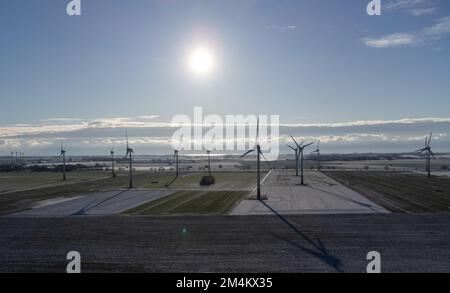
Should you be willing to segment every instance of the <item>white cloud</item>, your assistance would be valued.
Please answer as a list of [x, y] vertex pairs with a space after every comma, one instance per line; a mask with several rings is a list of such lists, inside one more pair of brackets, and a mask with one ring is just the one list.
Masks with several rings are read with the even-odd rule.
[[271, 25], [266, 27], [268, 29], [277, 31], [282, 32], [290, 30], [294, 30], [298, 28], [297, 27], [296, 25], [285, 25], [281, 26]]
[[[82, 121], [78, 123], [57, 125], [53, 124], [38, 124], [34, 125], [28, 124], [24, 125], [22, 124], [0, 127], [0, 138], [9, 138], [21, 136], [40, 135], [75, 132], [87, 129], [103, 129], [126, 128], [140, 128], [144, 129], [161, 128], [178, 128], [178, 125], [174, 125], [169, 122], [137, 121], [136, 118], [122, 118], [97, 119], [90, 122]], [[282, 127], [303, 128], [337, 128], [352, 127], [392, 125], [396, 125], [434, 123], [450, 123], [450, 118], [409, 118], [393, 120], [362, 120], [343, 122], [319, 123], [281, 123], [278, 125]], [[151, 120], [152, 115], [145, 120]]]
[[[119, 151], [125, 147], [124, 130], [117, 127], [130, 126], [129, 141], [140, 154], [151, 152], [161, 153], [170, 150], [172, 132], [180, 126], [166, 122], [151, 121], [152, 117], [144, 117], [129, 118], [123, 117], [121, 118], [98, 119], [76, 123], [55, 125], [56, 124], [36, 124], [16, 125], [0, 127], [0, 153], [5, 156], [11, 151], [19, 150], [30, 154], [42, 154], [51, 155], [57, 153], [62, 138], [72, 154], [102, 154], [110, 148], [115, 148]], [[417, 143], [422, 141], [428, 131], [435, 130], [434, 139], [442, 145], [448, 145], [450, 134], [450, 117], [438, 118], [410, 118], [391, 120], [362, 120], [342, 122], [318, 123], [280, 123], [280, 136], [271, 138], [284, 142], [290, 142], [289, 134], [310, 142], [319, 140], [331, 147], [364, 150], [371, 150], [375, 146], [382, 146], [403, 145], [406, 150], [414, 149]], [[254, 139], [245, 137], [245, 142], [253, 143]], [[101, 121], [100, 124], [90, 122], [94, 121]], [[216, 126], [226, 126], [226, 124]]]
[[361, 120], [345, 122], [329, 123], [316, 123], [294, 124], [280, 124], [280, 126], [293, 127], [316, 127], [337, 128], [342, 127], [365, 126], [383, 125], [396, 124], [408, 124], [431, 123], [450, 123], [450, 118], [403, 118], [405, 119], [389, 120]]
[[53, 118], [40, 120], [43, 122], [47, 122], [64, 123], [73, 122], [82, 121], [82, 119], [74, 118], [67, 118], [63, 117], [65, 118]]
[[363, 41], [368, 47], [381, 48], [387, 48], [405, 46], [414, 45], [418, 43], [419, 39], [415, 36], [411, 34], [403, 33], [396, 33], [378, 38], [368, 37], [363, 39]]
[[362, 39], [362, 40], [366, 46], [376, 48], [387, 48], [416, 45], [427, 41], [440, 39], [446, 35], [450, 33], [450, 15], [437, 20], [436, 24], [432, 26], [425, 28], [419, 32], [415, 33], [396, 33], [380, 37], [367, 37]]
[[13, 139], [0, 139], [0, 149], [13, 149], [21, 147], [21, 144], [19, 140]]
[[290, 26], [285, 26], [281, 27], [282, 32], [283, 31], [296, 29], [298, 27], [295, 25], [288, 25]]
[[52, 142], [47, 140], [37, 139], [31, 139], [33, 140], [28, 140], [26, 141], [26, 145], [30, 147], [40, 147], [45, 146], [52, 145]]
[[[159, 116], [153, 116], [124, 117], [114, 118], [105, 118], [88, 121], [84, 121], [80, 119], [66, 118], [56, 118], [41, 120], [41, 123], [35, 124], [18, 124], [7, 126], [0, 126], [0, 137], [11, 137], [23, 135], [53, 134], [63, 132], [72, 132], [92, 128], [139, 128], [165, 126], [151, 121]], [[63, 121], [67, 123], [62, 123]]]
[[415, 16], [427, 15], [431, 14], [435, 12], [436, 8], [434, 1], [426, 0], [393, 0], [383, 5], [383, 9], [390, 11], [402, 11]]
[[440, 38], [444, 35], [450, 33], [450, 16], [448, 16], [438, 20], [436, 24], [423, 30], [423, 34], [429, 36]]
[[414, 16], [428, 15], [433, 14], [436, 9], [435, 7], [430, 7], [432, 8], [422, 8], [412, 9], [411, 8], [410, 13]]

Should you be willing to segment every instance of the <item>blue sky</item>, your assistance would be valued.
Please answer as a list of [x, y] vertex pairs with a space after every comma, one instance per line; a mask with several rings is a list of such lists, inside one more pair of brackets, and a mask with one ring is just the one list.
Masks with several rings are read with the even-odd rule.
[[[66, 125], [86, 125], [99, 119], [138, 119], [142, 116], [158, 116], [151, 121], [168, 123], [175, 114], [192, 114], [194, 106], [202, 106], [207, 114], [279, 114], [282, 123], [298, 125], [360, 121], [396, 121], [407, 118], [450, 118], [450, 2], [445, 0], [383, 0], [382, 16], [372, 18], [365, 13], [368, 0], [210, 0], [206, 1], [176, 0], [82, 0], [82, 17], [66, 16], [66, 0], [8, 0], [2, 2], [0, 14], [0, 154], [7, 154], [12, 148], [22, 148], [32, 153], [43, 154], [58, 144], [50, 139], [72, 138], [79, 129], [68, 131]], [[217, 59], [217, 65], [212, 75], [205, 79], [195, 79], [186, 67], [187, 53], [196, 44], [208, 44]], [[408, 139], [426, 135], [421, 126], [416, 128], [412, 127], [401, 135], [404, 145], [384, 143], [386, 150], [409, 149]], [[442, 151], [448, 145], [450, 124], [441, 121], [438, 126]], [[374, 143], [361, 139], [361, 146], [347, 140], [345, 151], [362, 151]], [[399, 139], [399, 135], [380, 129], [375, 133], [359, 128], [350, 130], [347, 134], [382, 134]], [[96, 152], [93, 143], [78, 147], [78, 153]], [[325, 135], [344, 135], [332, 126]], [[37, 146], [27, 142], [37, 139], [50, 144]], [[434, 128], [433, 119], [425, 128]], [[336, 146], [332, 146], [330, 141], [330, 150], [341, 150]], [[34, 129], [33, 138], [29, 138], [30, 129]], [[48, 137], [48, 128], [52, 132], [53, 138]], [[152, 137], [153, 133], [150, 128], [147, 136]], [[119, 129], [128, 125], [114, 125]], [[313, 138], [314, 133], [305, 131]], [[56, 122], [55, 118], [66, 118]]]

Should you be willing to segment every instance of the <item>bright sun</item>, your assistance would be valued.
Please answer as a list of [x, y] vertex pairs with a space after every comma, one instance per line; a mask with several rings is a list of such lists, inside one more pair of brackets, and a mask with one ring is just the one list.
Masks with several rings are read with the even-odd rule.
[[205, 47], [198, 47], [192, 51], [189, 57], [189, 66], [193, 73], [199, 76], [207, 76], [211, 74], [213, 69], [215, 60], [213, 55], [209, 49]]

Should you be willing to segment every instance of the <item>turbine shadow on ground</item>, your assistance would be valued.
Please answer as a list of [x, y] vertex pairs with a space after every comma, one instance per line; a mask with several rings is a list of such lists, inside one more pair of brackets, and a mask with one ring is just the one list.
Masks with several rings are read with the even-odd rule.
[[172, 179], [172, 180], [165, 184], [166, 189], [167, 188], [171, 186], [169, 185], [172, 185], [178, 178], [178, 176]]
[[95, 200], [90, 203], [81, 209], [77, 212], [73, 214], [74, 216], [77, 215], [83, 215], [87, 212], [95, 208], [108, 201], [117, 197], [126, 192], [130, 190], [129, 188], [128, 190], [124, 190], [117, 193], [91, 206], [95, 201]]
[[282, 221], [308, 243], [313, 247], [309, 248], [282, 237], [272, 232], [271, 234], [280, 239], [300, 249], [324, 262], [338, 272], [343, 272], [341, 268], [341, 260], [337, 258], [330, 254], [320, 239], [316, 237], [316, 242], [311, 239], [301, 231], [293, 224], [290, 221], [280, 214], [268, 204], [263, 201], [259, 201], [272, 212]]
[[91, 202], [77, 212], [66, 216], [64, 217], [58, 217], [51, 221], [50, 222], [38, 227], [35, 229], [31, 231], [26, 235], [26, 232], [21, 235], [16, 237], [17, 238], [25, 239], [25, 236], [28, 236], [38, 233], [43, 230], [47, 229], [52, 226], [58, 224], [59, 224], [70, 218], [74, 216], [78, 216], [83, 215], [90, 210], [106, 202], [107, 201], [112, 199], [130, 190], [123, 190], [118, 193], [113, 195], [98, 203], [90, 207], [91, 204], [95, 202], [95, 200]]
[[323, 192], [340, 198], [347, 201], [354, 203], [369, 209], [375, 212], [380, 213], [380, 212], [373, 208], [372, 205], [365, 203], [357, 201], [353, 199], [348, 198], [339, 194], [334, 193], [329, 191], [318, 188], [317, 187], [305, 186], [306, 187], [315, 190]]

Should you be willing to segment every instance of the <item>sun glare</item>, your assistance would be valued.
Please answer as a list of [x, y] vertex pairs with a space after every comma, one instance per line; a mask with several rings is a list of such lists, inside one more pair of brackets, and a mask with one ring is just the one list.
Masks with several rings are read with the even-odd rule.
[[208, 48], [204, 47], [198, 47], [191, 52], [189, 59], [189, 66], [191, 70], [195, 75], [202, 76], [207, 76], [211, 74], [214, 66], [214, 57], [212, 53]]

